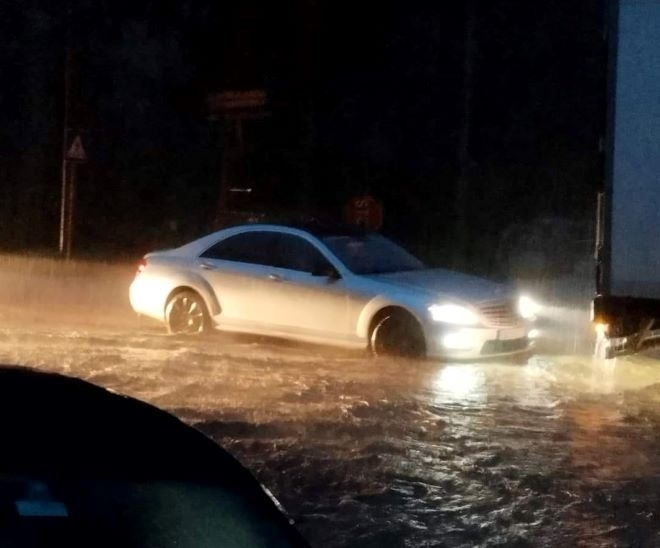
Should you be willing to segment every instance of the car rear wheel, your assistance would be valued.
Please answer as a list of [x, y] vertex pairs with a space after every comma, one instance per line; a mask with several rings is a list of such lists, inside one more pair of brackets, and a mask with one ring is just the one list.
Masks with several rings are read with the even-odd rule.
[[398, 356], [415, 358], [425, 356], [425, 342], [421, 328], [416, 320], [406, 312], [393, 311], [384, 314], [375, 321], [370, 337], [370, 349], [372, 354], [376, 356]]
[[189, 290], [184, 290], [176, 293], [169, 298], [165, 310], [165, 318], [169, 334], [188, 334], [201, 333], [207, 330], [209, 326], [209, 315], [205, 304], [200, 295], [193, 291]]

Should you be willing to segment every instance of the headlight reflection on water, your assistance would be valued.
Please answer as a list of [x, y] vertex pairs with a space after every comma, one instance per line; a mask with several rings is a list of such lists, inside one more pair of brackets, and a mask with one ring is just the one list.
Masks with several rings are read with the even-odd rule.
[[472, 364], [457, 364], [444, 366], [437, 374], [434, 380], [433, 386], [435, 399], [440, 403], [444, 403], [479, 402], [485, 400], [486, 395], [485, 386], [485, 379], [484, 372], [479, 368]]

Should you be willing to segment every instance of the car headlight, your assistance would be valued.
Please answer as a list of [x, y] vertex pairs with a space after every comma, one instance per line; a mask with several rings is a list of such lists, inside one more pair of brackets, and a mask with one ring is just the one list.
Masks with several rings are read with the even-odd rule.
[[533, 299], [528, 296], [520, 296], [518, 303], [518, 310], [521, 316], [526, 319], [530, 320], [535, 318], [539, 312], [540, 307]]
[[460, 325], [476, 325], [479, 321], [479, 316], [472, 310], [466, 307], [454, 304], [441, 304], [443, 305], [434, 304], [428, 308], [432, 318], [434, 321]]

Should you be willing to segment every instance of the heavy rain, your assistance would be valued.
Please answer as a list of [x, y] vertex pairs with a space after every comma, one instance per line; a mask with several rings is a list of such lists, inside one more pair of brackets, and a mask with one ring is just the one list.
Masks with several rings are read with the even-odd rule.
[[201, 430], [237, 457], [277, 497], [312, 546], [534, 546], [538, 545], [651, 546], [660, 542], [658, 408], [660, 369], [652, 354], [606, 360], [592, 358], [588, 306], [590, 281], [574, 278], [534, 285], [538, 294], [546, 291], [548, 319], [538, 350], [527, 359], [456, 363], [364, 357], [363, 353], [218, 333], [199, 336], [169, 336], [160, 325], [133, 315], [125, 294], [135, 271], [132, 264], [2, 257], [0, 360], [77, 377], [153, 404]]
[[[73, 377], [149, 403], [201, 431], [237, 458], [282, 504], [300, 532], [314, 547], [523, 546], [660, 546], [660, 352], [652, 348], [611, 358], [614, 343], [636, 343], [660, 325], [657, 158], [658, 2], [588, 0], [580, 3], [436, 2], [248, 1], [244, 2], [119, 0], [35, 1], [0, 3], [0, 66], [4, 84], [0, 96], [0, 362]], [[165, 326], [132, 311], [128, 292], [144, 253], [173, 248], [229, 225], [291, 219], [328, 219], [366, 227], [399, 242], [430, 265], [509, 282], [540, 305], [530, 353], [488, 360], [405, 359], [230, 333], [167, 334]], [[487, 341], [511, 349], [528, 343], [527, 325], [511, 325], [518, 334]], [[340, 273], [314, 264], [303, 274], [340, 281]], [[596, 354], [591, 304], [603, 351]], [[422, 348], [417, 336], [408, 348]]]

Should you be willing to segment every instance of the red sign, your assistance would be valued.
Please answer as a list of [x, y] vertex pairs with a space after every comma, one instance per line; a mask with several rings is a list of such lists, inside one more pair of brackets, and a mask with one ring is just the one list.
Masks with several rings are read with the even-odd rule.
[[382, 226], [383, 220], [383, 207], [376, 199], [369, 195], [365, 195], [351, 198], [345, 207], [345, 217], [347, 222], [353, 224], [372, 230], [377, 230]]

